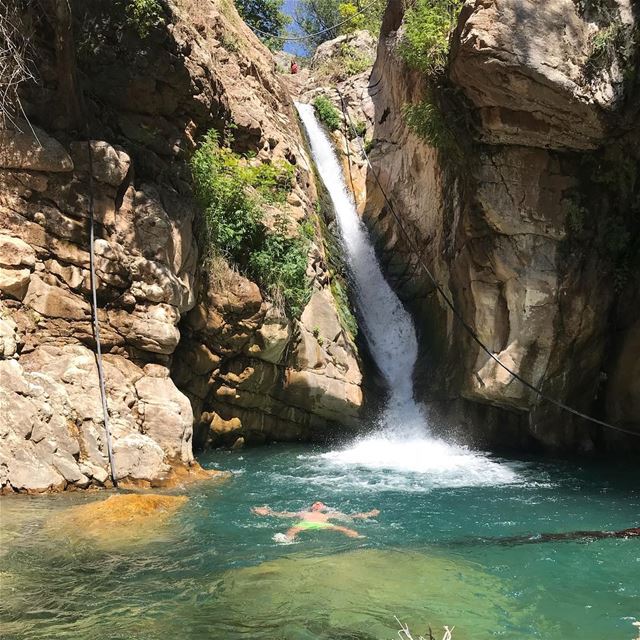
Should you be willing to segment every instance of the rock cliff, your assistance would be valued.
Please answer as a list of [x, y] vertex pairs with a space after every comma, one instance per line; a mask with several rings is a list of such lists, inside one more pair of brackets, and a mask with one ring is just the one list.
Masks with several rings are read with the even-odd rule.
[[[163, 480], [173, 465], [192, 465], [194, 430], [200, 445], [325, 437], [337, 425], [356, 425], [362, 401], [360, 365], [356, 349], [332, 295], [320, 222], [316, 219], [314, 181], [291, 101], [268, 50], [259, 43], [228, 2], [171, 0], [143, 19], [126, 12], [123, 3], [94, 0], [69, 4], [75, 42], [65, 30], [65, 14], [23, 14], [24, 26], [33, 29], [38, 83], [23, 85], [22, 100], [28, 120], [0, 129], [0, 365], [2, 417], [0, 432], [0, 484], [3, 490], [33, 492], [109, 484], [91, 318], [89, 262], [89, 209], [93, 202], [96, 224], [96, 283], [106, 382], [118, 479], [152, 484]], [[283, 158], [295, 168], [293, 190], [279, 212], [294, 224], [307, 219], [313, 228], [308, 267], [310, 298], [299, 319], [284, 316], [253, 283], [220, 258], [214, 264], [202, 258], [201, 211], [193, 196], [189, 161], [202, 135], [211, 129], [233, 133], [234, 150], [266, 163]]]
[[[388, 5], [369, 88], [374, 110], [374, 137], [371, 155], [374, 169], [410, 236], [415, 238], [422, 258], [472, 329], [497, 357], [551, 397], [630, 429], [640, 430], [635, 365], [640, 354], [637, 343], [638, 272], [638, 78], [637, 16], [631, 4], [621, 0], [602, 14], [569, 0], [538, 3], [521, 0], [465, 2], [452, 35], [444, 80], [434, 87], [424, 73], [409, 69], [398, 53], [404, 30], [402, 4], [392, 0]], [[621, 449], [638, 440], [596, 427], [550, 405], [499, 368], [469, 337], [436, 292], [369, 171], [363, 215], [375, 235], [389, 275], [416, 318], [422, 352], [416, 383], [420, 396], [445, 414], [442, 421], [463, 437], [494, 446], [538, 446], [566, 450]], [[407, 125], [406, 106], [423, 104], [427, 95], [444, 115], [451, 134], [457, 139], [454, 150], [431, 144]], [[623, 56], [615, 48], [627, 47]]]

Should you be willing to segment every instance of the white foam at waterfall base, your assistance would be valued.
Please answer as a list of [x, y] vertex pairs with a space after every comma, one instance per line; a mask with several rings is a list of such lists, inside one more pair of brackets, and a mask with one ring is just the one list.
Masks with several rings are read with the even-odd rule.
[[514, 482], [517, 476], [511, 469], [467, 448], [449, 444], [430, 436], [427, 419], [413, 396], [413, 372], [418, 353], [417, 337], [411, 317], [385, 279], [366, 228], [359, 217], [331, 142], [317, 120], [312, 105], [296, 104], [301, 119], [309, 137], [312, 153], [321, 178], [332, 200], [348, 266], [354, 282], [355, 300], [360, 316], [360, 327], [364, 334], [371, 353], [389, 388], [389, 401], [381, 416], [381, 433], [357, 441], [348, 448], [323, 454], [325, 462], [337, 465], [354, 465], [366, 468], [438, 475], [453, 486]]

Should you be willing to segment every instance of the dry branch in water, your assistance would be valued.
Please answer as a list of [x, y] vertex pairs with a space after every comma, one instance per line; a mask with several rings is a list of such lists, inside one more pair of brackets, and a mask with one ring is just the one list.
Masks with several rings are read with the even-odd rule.
[[9, 123], [18, 130], [18, 120], [20, 115], [26, 118], [20, 100], [18, 91], [20, 84], [34, 77], [31, 71], [31, 61], [29, 57], [29, 38], [22, 21], [18, 0], [7, 0], [0, 3], [0, 128], [6, 128]]
[[[401, 640], [414, 640], [408, 627], [399, 620], [397, 616], [394, 616], [401, 629], [396, 633]], [[452, 633], [455, 627], [444, 626], [444, 633], [441, 640], [452, 640]], [[436, 640], [436, 639], [432, 632], [431, 628], [429, 628], [427, 638], [421, 635], [415, 640]]]

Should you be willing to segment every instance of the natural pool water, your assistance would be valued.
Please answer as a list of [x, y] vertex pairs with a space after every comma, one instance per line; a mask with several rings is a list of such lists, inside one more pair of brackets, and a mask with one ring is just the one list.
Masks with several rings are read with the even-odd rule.
[[[410, 463], [408, 471], [371, 462], [366, 467], [341, 454], [307, 446], [273, 446], [237, 452], [214, 452], [201, 457], [202, 466], [233, 470], [234, 477], [222, 485], [200, 484], [186, 490], [189, 500], [165, 529], [134, 544], [111, 541], [106, 530], [104, 545], [51, 532], [51, 516], [72, 505], [102, 498], [106, 495], [81, 493], [44, 497], [1, 498], [0, 580], [0, 635], [3, 639], [148, 640], [195, 639], [389, 639], [397, 637], [396, 615], [413, 629], [416, 637], [430, 624], [440, 638], [442, 625], [455, 626], [453, 640], [483, 640], [487, 638], [589, 640], [636, 638], [632, 622], [640, 616], [640, 539], [507, 545], [499, 538], [548, 532], [621, 529], [640, 524], [640, 490], [636, 468], [571, 462], [494, 460], [494, 472], [452, 474], [438, 469], [426, 473]], [[278, 510], [298, 510], [318, 499], [349, 513], [378, 507], [382, 512], [377, 519], [353, 525], [367, 538], [354, 540], [329, 531], [306, 532], [296, 544], [279, 545], [271, 537], [287, 528], [288, 521], [251, 515], [250, 506], [268, 504]]]

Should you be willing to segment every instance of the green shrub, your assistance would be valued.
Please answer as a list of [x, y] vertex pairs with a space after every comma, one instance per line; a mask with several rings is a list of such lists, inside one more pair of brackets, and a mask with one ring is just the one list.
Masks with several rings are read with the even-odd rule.
[[364, 54], [348, 43], [343, 43], [340, 48], [340, 60], [344, 65], [346, 77], [349, 77], [361, 73], [370, 67], [373, 63], [373, 59], [368, 55]]
[[295, 172], [293, 167], [288, 161], [275, 161], [271, 163], [263, 163], [257, 166], [246, 166], [243, 170], [244, 180], [254, 187], [266, 201], [273, 204], [285, 202], [294, 185]]
[[222, 46], [226, 51], [231, 52], [239, 52], [240, 48], [237, 38], [233, 35], [222, 33], [220, 37], [220, 42]]
[[322, 122], [332, 131], [339, 129], [342, 123], [340, 113], [334, 106], [330, 100], [324, 95], [319, 95], [314, 100], [313, 105], [320, 120]]
[[162, 6], [158, 0], [127, 0], [125, 7], [126, 23], [135, 30], [141, 39], [145, 39], [154, 28], [164, 23], [163, 10]]
[[400, 55], [410, 67], [421, 71], [431, 76], [437, 75], [443, 72], [447, 62], [449, 47], [449, 34], [462, 5], [461, 0], [418, 0], [406, 12], [404, 18], [404, 33], [399, 48]]
[[587, 212], [584, 207], [581, 206], [573, 200], [565, 200], [564, 207], [566, 216], [565, 219], [566, 221], [567, 231], [574, 235], [579, 235], [584, 231], [585, 223], [585, 219]]
[[449, 127], [441, 110], [435, 103], [428, 99], [413, 105], [405, 105], [403, 112], [408, 126], [418, 135], [424, 139], [432, 146], [447, 153], [454, 158], [460, 156], [460, 151], [454, 135]]
[[354, 126], [354, 132], [356, 136], [360, 137], [364, 137], [366, 133], [367, 127], [367, 123], [364, 121], [357, 121]]
[[311, 293], [306, 273], [309, 242], [306, 238], [288, 234], [283, 221], [279, 219], [273, 230], [267, 228], [263, 221], [262, 208], [264, 201], [274, 202], [284, 198], [293, 185], [293, 170], [281, 165], [261, 165], [253, 168], [244, 159], [227, 148], [219, 145], [218, 133], [210, 131], [205, 136], [201, 145], [192, 158], [191, 165], [196, 195], [203, 208], [205, 251], [222, 254], [244, 274], [256, 280], [266, 294], [274, 298], [283, 297], [287, 313], [298, 316]]
[[310, 220], [305, 220], [300, 224], [302, 235], [311, 241], [315, 240], [316, 233], [316, 229], [314, 223]]

